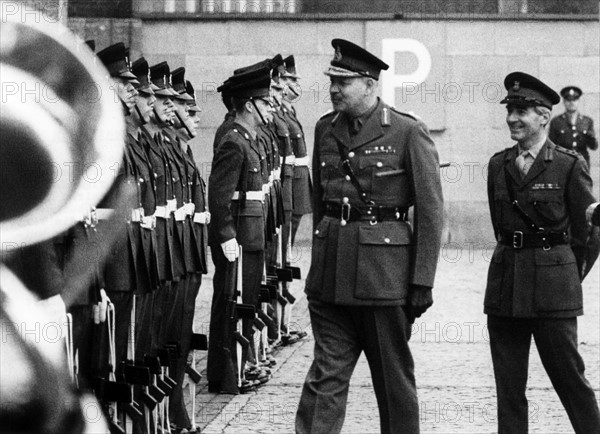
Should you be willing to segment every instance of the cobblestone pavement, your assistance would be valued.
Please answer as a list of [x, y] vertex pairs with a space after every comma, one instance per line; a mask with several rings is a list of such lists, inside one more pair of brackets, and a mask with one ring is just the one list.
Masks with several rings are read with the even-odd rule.
[[[421, 417], [421, 432], [426, 433], [492, 433], [496, 431], [496, 411], [495, 390], [483, 304], [483, 294], [490, 253], [483, 250], [466, 251], [446, 250], [440, 260], [434, 292], [434, 306], [413, 325], [411, 345], [415, 362]], [[313, 347], [302, 281], [293, 284], [292, 291], [299, 296], [294, 309], [295, 327], [309, 332], [309, 338], [294, 345], [280, 349], [274, 354], [278, 362], [271, 381], [254, 393], [236, 396], [209, 394], [204, 377], [197, 392], [196, 422], [204, 433], [293, 433], [295, 414], [305, 376], [311, 362]], [[530, 409], [530, 433], [573, 433], [566, 414], [544, 371], [534, 346], [532, 344], [528, 389]], [[585, 316], [579, 318], [579, 344], [586, 366], [586, 376], [600, 397], [600, 297], [600, 269], [597, 263], [584, 283]], [[363, 356], [357, 365], [351, 384], [344, 433], [377, 433], [379, 429], [378, 411], [367, 362]], [[203, 281], [197, 303], [195, 325], [196, 331], [207, 333], [212, 292], [211, 273]], [[305, 277], [310, 261], [310, 242], [304, 241], [299, 248], [295, 264], [301, 266]], [[197, 369], [205, 371], [206, 356], [204, 352], [197, 360]]]

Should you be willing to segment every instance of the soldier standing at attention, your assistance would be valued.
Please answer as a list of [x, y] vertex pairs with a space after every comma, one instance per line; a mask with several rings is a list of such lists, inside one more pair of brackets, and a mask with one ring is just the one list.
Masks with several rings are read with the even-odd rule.
[[[235, 119], [231, 129], [227, 131], [216, 148], [208, 185], [209, 206], [212, 217], [209, 229], [209, 242], [215, 267], [214, 288], [211, 311], [209, 351], [207, 365], [207, 374], [210, 392], [236, 394], [250, 389], [254, 386], [246, 381], [238, 390], [237, 373], [244, 365], [249, 352], [246, 348], [241, 360], [236, 360], [235, 353], [230, 325], [231, 318], [227, 316], [226, 271], [228, 262], [234, 262], [239, 253], [238, 245], [243, 246], [243, 302], [256, 305], [264, 267], [265, 227], [263, 204], [263, 157], [256, 139], [256, 131], [270, 116], [271, 107], [270, 96], [271, 75], [269, 67], [258, 71], [250, 71], [230, 77], [228, 91], [232, 98], [232, 104], [235, 110]], [[251, 325], [245, 324], [243, 334], [249, 341], [253, 340]]]
[[549, 139], [557, 145], [579, 152], [584, 158], [590, 168], [590, 163], [589, 150], [594, 150], [598, 149], [598, 142], [595, 136], [593, 121], [590, 117], [580, 114], [578, 108], [582, 92], [580, 88], [573, 86], [569, 86], [562, 89], [560, 93], [563, 99], [565, 110], [563, 114], [553, 118], [550, 124]]
[[298, 100], [301, 94], [298, 79], [301, 77], [297, 74], [294, 56], [291, 55], [284, 59], [285, 68], [281, 77], [284, 84], [285, 84], [282, 101], [285, 119], [289, 129], [292, 147], [295, 158], [294, 165], [294, 174], [292, 186], [292, 191], [293, 205], [291, 227], [291, 246], [295, 241], [296, 233], [303, 215], [312, 213], [312, 208], [311, 201], [312, 187], [309, 167], [309, 159], [307, 152], [304, 132], [301, 124], [297, 117], [297, 113], [292, 103]]
[[[400, 112], [381, 101], [376, 95], [380, 72], [389, 66], [372, 54], [349, 41], [334, 38], [335, 55], [326, 73], [331, 79], [330, 95], [334, 111], [323, 116], [316, 125], [313, 158], [313, 212], [314, 230], [311, 267], [306, 282], [306, 290], [315, 342], [314, 359], [305, 381], [295, 423], [297, 433], [339, 433], [343, 424], [350, 379], [360, 354], [364, 351], [370, 366], [380, 417], [381, 433], [417, 433], [419, 429], [419, 412], [412, 354], [408, 345], [412, 319], [419, 316], [432, 305], [432, 289], [441, 241], [443, 203], [437, 151], [425, 125], [411, 116]], [[414, 225], [407, 223], [408, 208], [414, 206]]]
[[585, 261], [588, 232], [585, 210], [593, 203], [592, 182], [587, 164], [579, 154], [555, 145], [547, 136], [547, 126], [550, 121], [552, 106], [560, 101], [558, 94], [538, 79], [522, 72], [513, 72], [503, 82], [509, 94], [500, 102], [507, 105], [507, 122], [511, 137], [517, 144], [495, 154], [490, 160], [488, 172], [488, 197], [493, 228], [498, 242], [490, 264], [484, 303], [488, 321], [491, 351], [497, 391], [498, 433], [526, 433], [528, 429], [528, 404], [526, 396], [529, 353], [532, 335], [545, 369], [566, 410], [576, 433], [600, 432], [600, 415], [594, 392], [584, 375], [584, 364], [577, 348], [577, 317], [583, 313], [581, 278]]

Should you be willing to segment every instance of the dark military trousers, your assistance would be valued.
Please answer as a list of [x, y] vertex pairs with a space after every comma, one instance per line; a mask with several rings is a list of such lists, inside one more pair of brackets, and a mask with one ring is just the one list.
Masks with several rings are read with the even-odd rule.
[[[231, 322], [230, 310], [228, 306], [226, 282], [226, 272], [228, 265], [228, 261], [224, 255], [220, 246], [211, 246], [212, 257], [215, 265], [215, 271], [213, 280], [214, 288], [211, 310], [208, 359], [207, 360], [207, 376], [210, 392], [233, 393], [238, 394], [237, 379], [237, 372], [238, 366], [243, 366], [249, 357], [252, 362], [256, 355], [253, 354], [252, 345], [254, 334], [251, 321], [244, 319], [242, 333], [250, 342], [249, 348], [243, 351], [242, 360], [237, 361], [236, 352], [236, 343], [232, 336], [237, 326]], [[264, 264], [264, 251], [255, 251], [251, 252], [243, 251], [243, 271], [242, 282], [243, 288], [242, 299], [243, 303], [258, 305], [258, 297]]]
[[177, 336], [172, 337], [180, 344], [181, 352], [181, 356], [177, 361], [175, 368], [171, 376], [177, 383], [169, 402], [170, 419], [178, 428], [189, 428], [191, 425], [190, 418], [187, 412], [183, 396], [183, 383], [186, 365], [190, 348], [193, 329], [193, 323], [197, 296], [200, 288], [202, 274], [190, 273], [185, 281], [185, 290], [183, 296], [183, 304], [179, 312], [180, 316], [180, 329]]
[[401, 306], [378, 307], [368, 306], [340, 306], [309, 299], [309, 311], [315, 340], [314, 359], [306, 377], [297, 413], [295, 426], [297, 433], [340, 433], [344, 421], [350, 378], [360, 355], [364, 351], [369, 365], [379, 409], [381, 433], [419, 433], [419, 416], [413, 359], [408, 344], [411, 328]]
[[543, 365], [568, 415], [576, 433], [585, 433], [600, 432], [600, 415], [594, 392], [584, 375], [584, 363], [577, 349], [577, 318], [569, 318], [527, 319], [523, 318], [501, 317], [488, 315], [488, 326], [497, 392], [498, 412], [498, 430], [500, 434], [528, 432], [528, 402], [526, 396], [526, 386], [528, 375], [529, 353], [532, 335]]

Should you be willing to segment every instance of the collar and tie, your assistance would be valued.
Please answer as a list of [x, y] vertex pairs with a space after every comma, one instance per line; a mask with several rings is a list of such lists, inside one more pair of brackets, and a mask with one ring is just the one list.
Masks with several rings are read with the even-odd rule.
[[535, 160], [528, 149], [527, 151], [522, 151], [517, 157], [515, 161], [516, 167], [517, 167], [522, 178], [525, 178], [529, 170], [533, 164]]

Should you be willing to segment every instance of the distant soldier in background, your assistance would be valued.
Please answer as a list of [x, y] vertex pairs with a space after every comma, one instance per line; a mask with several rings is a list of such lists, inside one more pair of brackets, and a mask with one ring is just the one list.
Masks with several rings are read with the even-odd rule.
[[593, 121], [591, 118], [580, 113], [578, 109], [580, 98], [583, 93], [581, 89], [575, 86], [569, 86], [562, 89], [560, 93], [563, 99], [563, 103], [565, 107], [565, 112], [557, 117], [553, 118], [550, 124], [549, 139], [556, 144], [567, 149], [571, 149], [581, 154], [586, 161], [589, 168], [590, 162], [589, 150], [594, 150], [598, 149], [598, 142], [595, 136]]

